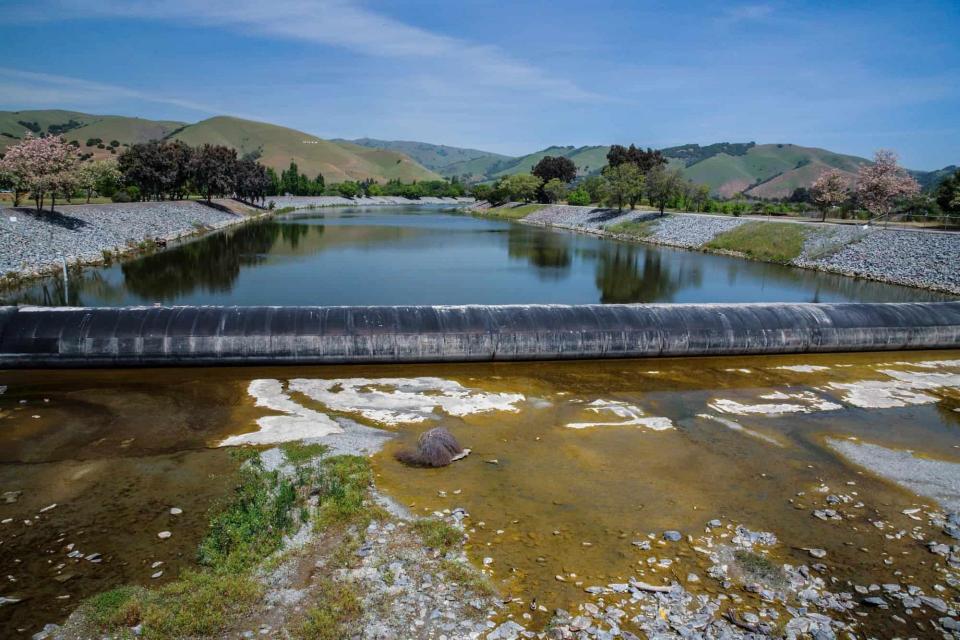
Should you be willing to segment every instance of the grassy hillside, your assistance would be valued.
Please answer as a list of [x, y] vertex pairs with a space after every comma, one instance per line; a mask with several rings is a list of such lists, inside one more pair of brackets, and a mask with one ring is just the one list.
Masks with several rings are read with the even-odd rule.
[[409, 157], [426, 168], [446, 176], [460, 175], [450, 171], [451, 167], [462, 166], [475, 161], [481, 166], [491, 165], [499, 161], [514, 159], [509, 156], [468, 148], [463, 148], [412, 141], [389, 141], [365, 138], [351, 141], [338, 140], [334, 142], [348, 142], [365, 147], [390, 150], [399, 152]]
[[36, 134], [59, 134], [69, 141], [77, 140], [83, 153], [92, 153], [98, 158], [111, 155], [108, 149], [99, 149], [95, 146], [87, 147], [86, 140], [100, 138], [106, 146], [113, 140], [126, 145], [162, 138], [185, 125], [185, 123], [170, 121], [157, 121], [121, 116], [102, 116], [62, 110], [34, 110], [30, 111], [0, 112], [0, 154], [10, 145], [23, 137], [28, 130]]
[[571, 146], [563, 147], [554, 146], [519, 158], [508, 166], [494, 173], [491, 177], [498, 177], [520, 173], [528, 173], [544, 156], [559, 156], [566, 157], [573, 161], [577, 167], [579, 173], [584, 174], [598, 173], [606, 163], [606, 155], [609, 150], [609, 146], [588, 146], [576, 148]]
[[183, 128], [171, 137], [193, 145], [208, 143], [225, 145], [236, 149], [240, 155], [251, 154], [265, 165], [280, 170], [287, 167], [292, 159], [297, 163], [300, 171], [310, 176], [322, 174], [328, 182], [371, 178], [382, 181], [395, 178], [405, 181], [435, 179], [437, 175], [397, 152], [363, 147], [349, 143], [327, 141], [299, 131], [270, 124], [223, 116], [217, 116]]
[[[115, 140], [120, 143], [117, 153], [126, 145], [166, 138], [178, 139], [193, 145], [208, 143], [225, 145], [237, 149], [240, 154], [253, 153], [264, 164], [279, 170], [287, 167], [292, 159], [297, 162], [301, 171], [312, 177], [321, 172], [328, 182], [371, 178], [381, 181], [397, 178], [407, 182], [415, 180], [435, 179], [439, 176], [397, 151], [375, 149], [342, 142], [327, 141], [302, 132], [274, 125], [228, 117], [216, 117], [193, 124], [116, 116], [104, 116], [57, 110], [37, 110], [33, 111], [0, 112], [0, 152], [23, 137], [26, 131], [42, 134], [54, 133], [79, 142], [81, 152], [94, 154], [94, 158], [111, 157], [109, 143]], [[88, 140], [98, 138], [104, 142], [105, 149], [85, 145]]]

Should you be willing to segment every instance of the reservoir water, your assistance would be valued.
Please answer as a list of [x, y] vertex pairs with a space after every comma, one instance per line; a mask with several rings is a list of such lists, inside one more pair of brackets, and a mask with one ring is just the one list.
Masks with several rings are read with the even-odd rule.
[[944, 300], [946, 295], [819, 272], [692, 251], [614, 241], [594, 236], [465, 215], [435, 207], [395, 207], [387, 208], [335, 208], [295, 213], [219, 233], [113, 266], [89, 268], [71, 276], [68, 301], [60, 278], [52, 277], [0, 295], [0, 303], [85, 306], [172, 305], [346, 305], [677, 302], [881, 302]]

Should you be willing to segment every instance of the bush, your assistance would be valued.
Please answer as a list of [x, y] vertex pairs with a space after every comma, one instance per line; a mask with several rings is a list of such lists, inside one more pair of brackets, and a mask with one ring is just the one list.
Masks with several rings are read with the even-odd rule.
[[578, 188], [568, 194], [567, 199], [568, 204], [578, 206], [585, 206], [590, 204], [590, 196], [588, 192], [582, 188]]
[[116, 203], [126, 203], [131, 202], [130, 196], [126, 190], [119, 190], [111, 196], [111, 200]]
[[139, 187], [132, 185], [125, 188], [127, 194], [131, 201], [139, 201], [141, 197], [141, 193]]

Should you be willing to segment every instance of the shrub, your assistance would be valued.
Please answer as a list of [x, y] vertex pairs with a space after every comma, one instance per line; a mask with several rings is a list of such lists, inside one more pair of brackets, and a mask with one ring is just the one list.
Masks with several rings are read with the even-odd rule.
[[585, 206], [590, 204], [590, 196], [588, 192], [582, 188], [578, 188], [568, 194], [567, 199], [568, 204], [578, 206]]
[[129, 194], [126, 190], [118, 190], [111, 196], [111, 200], [116, 203], [126, 203], [131, 202], [131, 198]]

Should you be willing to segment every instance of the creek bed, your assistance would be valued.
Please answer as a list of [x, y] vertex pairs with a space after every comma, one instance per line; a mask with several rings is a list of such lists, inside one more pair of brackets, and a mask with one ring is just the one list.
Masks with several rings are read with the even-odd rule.
[[[8, 577], [0, 596], [22, 600], [0, 606], [0, 635], [26, 636], [48, 622], [59, 622], [84, 598], [122, 583], [159, 584], [193, 563], [209, 509], [231, 488], [235, 466], [229, 446], [315, 437], [341, 451], [372, 451], [377, 486], [417, 515], [465, 509], [469, 556], [511, 600], [496, 619], [542, 630], [558, 607], [578, 616], [605, 600], [626, 612], [623, 628], [639, 632], [642, 626], [628, 621], [642, 606], [616, 590], [633, 582], [659, 587], [675, 582], [691, 594], [722, 599], [723, 606], [766, 620], [791, 617], [786, 603], [752, 590], [756, 570], [784, 590], [795, 576], [781, 567], [808, 567], [825, 585], [813, 591], [811, 608], [867, 634], [883, 636], [928, 630], [955, 607], [956, 571], [927, 543], [952, 544], [943, 520], [960, 499], [960, 351], [941, 352], [551, 363], [106, 371], [0, 372], [0, 493], [13, 498], [0, 504], [0, 575]], [[472, 455], [444, 469], [413, 469], [398, 464], [391, 455], [433, 425], [448, 427]], [[850, 593], [850, 609], [822, 611], [828, 593]], [[911, 587], [947, 611], [905, 599]], [[886, 609], [860, 604], [870, 597], [883, 597]], [[878, 586], [895, 584], [902, 590], [899, 596]]]

